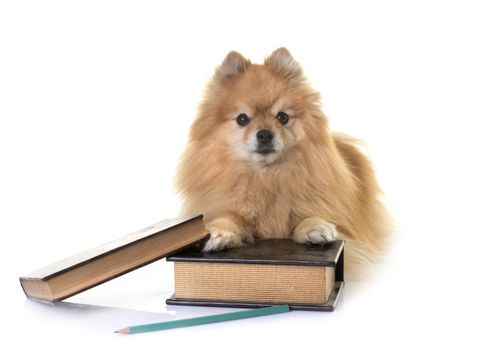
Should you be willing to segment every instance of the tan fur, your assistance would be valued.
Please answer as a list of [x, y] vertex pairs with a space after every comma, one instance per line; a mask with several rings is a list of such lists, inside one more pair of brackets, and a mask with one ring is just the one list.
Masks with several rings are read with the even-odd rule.
[[[300, 66], [285, 49], [281, 48], [272, 53], [262, 65], [253, 64], [238, 53], [232, 51], [217, 69], [208, 86], [197, 117], [192, 126], [188, 145], [180, 163], [177, 186], [184, 199], [183, 215], [204, 213], [206, 225], [214, 234], [207, 251], [239, 246], [256, 238], [289, 238], [316, 243], [337, 239], [346, 239], [347, 266], [355, 272], [359, 263], [374, 260], [382, 251], [387, 228], [386, 212], [379, 199], [380, 193], [370, 162], [358, 149], [355, 141], [346, 136], [331, 133], [325, 115], [321, 112], [319, 95], [307, 83]], [[251, 151], [256, 130], [271, 129], [282, 149], [268, 156], [262, 156]], [[250, 123], [242, 128], [234, 119], [242, 112], [250, 116]], [[276, 118], [277, 111], [285, 111], [290, 117], [290, 122], [283, 126]]]

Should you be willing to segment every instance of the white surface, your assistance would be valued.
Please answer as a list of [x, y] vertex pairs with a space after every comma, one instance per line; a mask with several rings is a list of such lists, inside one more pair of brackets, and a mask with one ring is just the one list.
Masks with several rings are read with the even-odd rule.
[[[312, 346], [379, 349], [424, 347], [483, 348], [480, 317], [483, 311], [482, 253], [483, 239], [482, 210], [484, 88], [483, 13], [478, 2], [353, 2], [321, 3], [299, 1], [289, 4], [279, 1], [233, 3], [201, 1], [185, 2], [94, 1], [1, 2], [0, 9], [0, 210], [2, 296], [0, 309], [3, 332], [1, 342], [56, 349], [108, 346], [112, 348], [262, 348], [299, 348]], [[210, 308], [165, 307], [163, 300], [173, 291], [171, 266], [163, 260], [82, 294], [54, 307], [26, 301], [17, 279], [22, 274], [178, 213], [178, 202], [170, 184], [206, 79], [228, 51], [234, 48], [257, 62], [280, 45], [288, 47], [323, 96], [324, 108], [334, 128], [365, 140], [399, 226], [386, 261], [374, 280], [348, 284], [342, 301], [335, 313], [299, 312], [248, 320], [132, 336], [113, 334], [114, 329], [132, 324], [221, 312]]]

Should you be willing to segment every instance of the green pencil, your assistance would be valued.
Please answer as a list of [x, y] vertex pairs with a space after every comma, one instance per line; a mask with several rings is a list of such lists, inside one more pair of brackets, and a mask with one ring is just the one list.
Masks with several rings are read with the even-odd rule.
[[278, 305], [274, 306], [236, 312], [191, 318], [164, 322], [132, 326], [117, 330], [116, 333], [129, 334], [154, 331], [191, 326], [205, 324], [241, 319], [261, 316], [289, 312], [289, 305]]

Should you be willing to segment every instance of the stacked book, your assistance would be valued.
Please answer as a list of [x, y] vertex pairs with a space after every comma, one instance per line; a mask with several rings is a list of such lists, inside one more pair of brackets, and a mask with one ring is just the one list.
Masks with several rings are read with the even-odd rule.
[[209, 235], [203, 223], [203, 216], [188, 219], [166, 220], [116, 240], [61, 261], [20, 277], [20, 283], [27, 297], [44, 302], [55, 303], [162, 258], [174, 263], [175, 273], [175, 290], [173, 296], [166, 300], [166, 304], [183, 305], [222, 306], [256, 308], [272, 305], [288, 304], [291, 309], [333, 311], [344, 284], [344, 241], [335, 241], [323, 246], [299, 244], [287, 239], [257, 240], [254, 244], [224, 251], [208, 253], [201, 252], [198, 248]]

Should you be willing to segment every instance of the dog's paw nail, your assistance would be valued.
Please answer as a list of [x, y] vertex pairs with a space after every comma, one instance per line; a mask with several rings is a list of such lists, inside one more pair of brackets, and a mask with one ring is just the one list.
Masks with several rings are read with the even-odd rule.
[[308, 238], [309, 242], [314, 243], [322, 243], [331, 241], [335, 239], [335, 238], [331, 231], [327, 230], [314, 230], [316, 231], [312, 231], [308, 234]]

